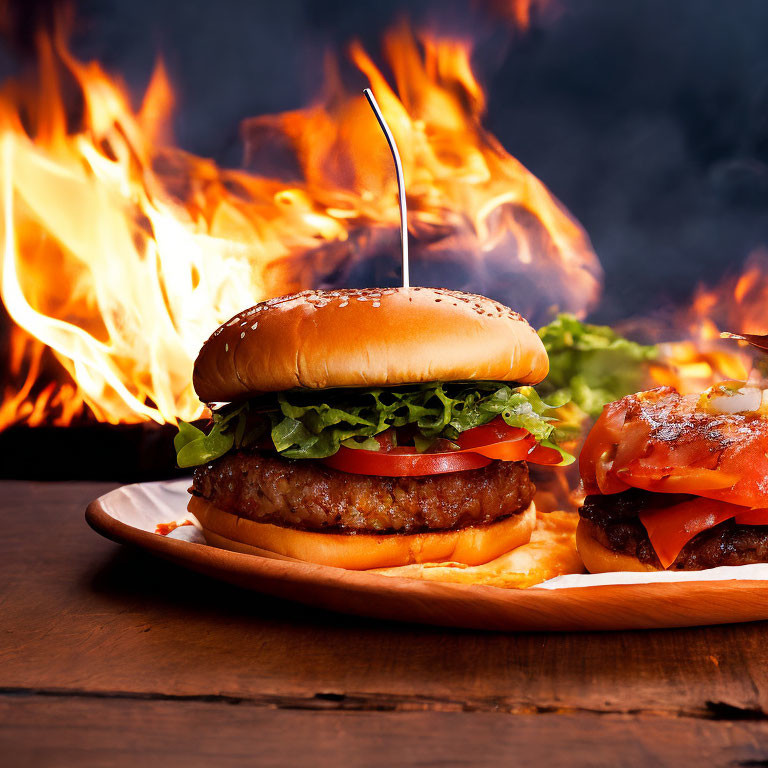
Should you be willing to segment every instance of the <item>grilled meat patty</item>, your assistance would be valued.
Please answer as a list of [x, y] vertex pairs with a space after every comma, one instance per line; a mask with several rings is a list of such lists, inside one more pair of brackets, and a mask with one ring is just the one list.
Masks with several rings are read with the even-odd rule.
[[192, 491], [221, 509], [255, 521], [318, 531], [414, 533], [429, 530], [443, 530], [487, 523], [524, 511], [530, 505], [535, 489], [524, 462], [495, 462], [481, 469], [419, 477], [386, 477], [351, 474], [332, 469], [312, 460], [291, 460], [268, 454], [249, 451], [235, 451], [195, 470]]
[[[611, 551], [636, 557], [641, 562], [661, 569], [661, 565], [638, 514], [641, 510], [668, 506], [696, 499], [693, 495], [664, 494], [634, 489], [615, 494], [587, 496], [580, 510], [580, 517], [590, 523], [590, 533], [598, 542]], [[729, 566], [768, 562], [768, 527], [739, 525], [730, 520], [695, 535], [683, 548], [669, 570], [699, 570], [722, 566]]]

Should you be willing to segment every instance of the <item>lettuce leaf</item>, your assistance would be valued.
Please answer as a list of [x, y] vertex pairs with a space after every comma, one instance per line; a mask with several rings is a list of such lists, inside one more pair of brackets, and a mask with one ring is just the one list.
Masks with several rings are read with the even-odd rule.
[[638, 344], [622, 337], [609, 327], [583, 323], [572, 315], [561, 314], [552, 322], [538, 331], [549, 356], [550, 364], [549, 376], [536, 389], [545, 396], [564, 398], [571, 401], [590, 417], [597, 418], [604, 405], [631, 393], [645, 389], [649, 384], [649, 363], [657, 357], [657, 347]]
[[570, 463], [575, 459], [555, 445], [556, 409], [564, 404], [563, 394], [556, 394], [548, 403], [531, 387], [512, 387], [500, 382], [442, 383], [438, 382], [420, 386], [358, 390], [326, 390], [308, 393], [295, 391], [279, 393], [273, 402], [253, 401], [227, 407], [214, 413], [209, 434], [181, 421], [175, 441], [179, 466], [188, 467], [206, 463], [234, 448], [247, 447], [265, 436], [267, 431], [275, 450], [285, 458], [324, 458], [337, 452], [342, 444], [348, 447], [376, 450], [379, 444], [372, 438], [392, 427], [411, 427], [418, 450], [427, 450], [436, 438], [456, 439], [461, 432], [486, 423], [500, 415], [508, 425], [527, 429], [541, 443], [560, 450], [564, 463]]

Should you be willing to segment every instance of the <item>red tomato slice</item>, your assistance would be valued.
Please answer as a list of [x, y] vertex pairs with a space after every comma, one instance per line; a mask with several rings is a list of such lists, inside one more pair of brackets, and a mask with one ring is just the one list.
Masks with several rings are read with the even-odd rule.
[[621, 481], [611, 472], [617, 447], [619, 443], [626, 416], [622, 400], [606, 405], [587, 437], [580, 453], [579, 468], [586, 494], [615, 493], [626, 490], [629, 486]]
[[647, 532], [651, 543], [664, 569], [668, 568], [676, 559], [685, 545], [699, 533], [744, 512], [742, 507], [724, 502], [703, 498], [697, 499], [668, 507], [646, 510], [639, 513], [639, 517]]
[[469, 470], [485, 467], [491, 463], [491, 459], [474, 452], [465, 453], [457, 451], [445, 453], [406, 453], [402, 451], [414, 451], [410, 448], [396, 448], [389, 452], [347, 448], [342, 446], [337, 453], [321, 460], [326, 466], [349, 473], [392, 477], [430, 475]]
[[[474, 452], [491, 459], [507, 461], [513, 461], [526, 460], [536, 443], [532, 435], [524, 429], [511, 427], [505, 423], [501, 417], [496, 417], [492, 422], [466, 431], [460, 434], [456, 442], [460, 447], [460, 452]], [[558, 453], [558, 463], [560, 458]]]
[[683, 547], [696, 535], [701, 532], [732, 518], [737, 525], [768, 525], [768, 508], [746, 509], [742, 506], [700, 497], [693, 500], [668, 507], [642, 511], [638, 516], [645, 527], [652, 545], [662, 565], [666, 569], [675, 561]]
[[524, 460], [528, 462], [541, 465], [554, 466], [561, 465], [563, 461], [563, 457], [558, 450], [533, 442], [533, 444]]
[[524, 429], [508, 426], [500, 416], [488, 424], [468, 430], [460, 435], [457, 441], [460, 450], [432, 453], [419, 453], [409, 447], [386, 448], [386, 443], [379, 441], [384, 450], [374, 451], [341, 447], [337, 453], [320, 461], [332, 468], [350, 473], [395, 477], [400, 476], [416, 476], [438, 474], [482, 468], [490, 464], [492, 460], [513, 461], [527, 461], [544, 465], [557, 465], [563, 460], [558, 450], [536, 444], [534, 437]]
[[617, 473], [628, 485], [650, 491], [666, 493], [687, 493], [701, 496], [703, 492], [723, 489], [732, 487], [739, 479], [738, 475], [727, 473], [717, 470], [694, 467], [671, 467], [664, 469], [669, 474], [660, 477], [658, 469], [644, 467], [641, 461], [635, 461], [625, 469], [621, 469]]
[[736, 514], [734, 522], [740, 525], [768, 525], [768, 509], [762, 508], [760, 509], [743, 509]]
[[457, 442], [462, 450], [472, 450], [490, 458], [509, 461], [523, 460], [542, 465], [559, 465], [564, 459], [558, 450], [538, 444], [533, 436], [523, 428], [508, 426], [500, 416], [487, 424], [468, 430], [460, 435]]
[[580, 457], [580, 469], [583, 485], [588, 494], [610, 494], [620, 492], [632, 486], [656, 492], [673, 493], [689, 493], [750, 508], [762, 508], [768, 506], [765, 478], [768, 474], [768, 420], [755, 414], [730, 414], [710, 413], [699, 408], [696, 398], [684, 398], [671, 388], [658, 389], [626, 397], [606, 407], [587, 438]]
[[[610, 458], [610, 452], [606, 450], [599, 458], [595, 466], [595, 476], [596, 490], [587, 490], [587, 493], [595, 493], [612, 494], [627, 490], [630, 486], [623, 482], [620, 478], [617, 473], [611, 472], [613, 465], [613, 459]], [[588, 485], [585, 481], [585, 489]]]
[[514, 441], [530, 437], [530, 433], [522, 428], [512, 427], [506, 424], [501, 417], [497, 417], [486, 425], [473, 428], [461, 433], [456, 441], [461, 449], [467, 449], [494, 444], [503, 441]]

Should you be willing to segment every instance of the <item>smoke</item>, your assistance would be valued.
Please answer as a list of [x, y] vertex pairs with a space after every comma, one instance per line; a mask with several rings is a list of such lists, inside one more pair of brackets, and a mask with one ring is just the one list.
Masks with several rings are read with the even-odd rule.
[[698, 282], [716, 283], [723, 274], [737, 270], [748, 253], [768, 240], [768, 5], [761, 2], [720, 3], [712, 0], [626, 0], [616, 3], [582, 0], [567, 4], [565, 14], [522, 46], [512, 47], [502, 69], [492, 78], [490, 127], [513, 153], [546, 183], [584, 225], [606, 270], [605, 294], [598, 318], [610, 321], [655, 310], [660, 304], [685, 302]]

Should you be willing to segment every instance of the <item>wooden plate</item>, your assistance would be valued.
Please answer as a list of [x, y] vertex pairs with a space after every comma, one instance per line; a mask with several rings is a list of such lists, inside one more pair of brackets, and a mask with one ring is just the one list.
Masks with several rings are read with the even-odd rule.
[[742, 579], [606, 585], [544, 589], [511, 590], [494, 587], [420, 581], [291, 561], [283, 561], [232, 552], [206, 545], [156, 535], [150, 522], [172, 519], [157, 512], [148, 499], [122, 497], [118, 506], [113, 500], [125, 489], [119, 489], [90, 503], [85, 518], [95, 531], [116, 542], [135, 545], [188, 568], [255, 591], [335, 611], [390, 620], [503, 631], [539, 631], [606, 630], [694, 626], [768, 619], [768, 580]]

